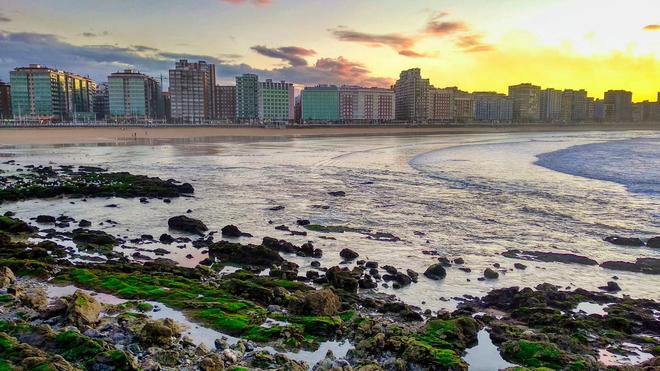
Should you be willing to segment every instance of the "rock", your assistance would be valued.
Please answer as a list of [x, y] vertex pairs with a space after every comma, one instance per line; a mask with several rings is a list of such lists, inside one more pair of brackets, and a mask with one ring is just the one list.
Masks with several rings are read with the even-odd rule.
[[428, 267], [424, 273], [424, 276], [434, 280], [440, 280], [445, 278], [446, 276], [446, 271], [444, 267], [443, 267], [441, 263], [437, 263], [432, 265]]
[[660, 274], [660, 259], [656, 258], [637, 258], [635, 262], [613, 261], [607, 261], [600, 264], [601, 268], [634, 272], [650, 274]]
[[368, 261], [365, 263], [365, 267], [373, 269], [378, 268], [379, 265], [378, 262], [372, 261]]
[[142, 344], [148, 346], [169, 346], [173, 344], [175, 340], [173, 339], [180, 337], [180, 330], [173, 320], [167, 318], [163, 320], [147, 320], [145, 324], [142, 328], [139, 334], [139, 339]]
[[490, 268], [486, 268], [484, 272], [484, 277], [487, 279], [495, 279], [499, 278], [499, 273]]
[[453, 259], [454, 264], [460, 265], [464, 264], [464, 259], [460, 257]]
[[358, 286], [359, 288], [358, 277], [361, 275], [350, 271], [346, 268], [343, 269], [335, 265], [326, 272], [326, 277], [329, 283], [333, 286], [337, 288], [343, 289], [350, 292], [357, 292]]
[[203, 236], [208, 229], [206, 225], [202, 221], [182, 215], [173, 217], [168, 220], [168, 225], [170, 229], [175, 230], [186, 232]]
[[360, 256], [359, 255], [358, 253], [350, 249], [346, 248], [343, 248], [340, 253], [340, 257], [341, 257], [346, 260], [353, 260]]
[[527, 266], [521, 263], [514, 263], [514, 267], [517, 269], [521, 270], [525, 270], [527, 267]]
[[220, 356], [216, 354], [211, 354], [202, 359], [199, 363], [198, 366], [201, 371], [224, 371], [224, 363]]
[[248, 233], [244, 233], [240, 231], [240, 230], [237, 226], [233, 225], [228, 225], [224, 227], [221, 229], [222, 236], [227, 237], [233, 238], [246, 237], [252, 237], [252, 235]]
[[394, 287], [397, 288], [404, 287], [410, 285], [412, 281], [412, 279], [407, 275], [401, 272], [398, 272], [398, 273], [394, 275], [394, 280], [397, 284], [398, 282], [399, 287]]
[[341, 299], [336, 295], [332, 289], [323, 289], [298, 294], [300, 295], [291, 299], [288, 309], [291, 313], [301, 315], [310, 315], [333, 316], [337, 314], [341, 307]]
[[418, 273], [410, 269], [407, 269], [406, 272], [408, 276], [409, 276], [412, 281], [413, 282], [417, 283], [419, 275]]
[[614, 235], [616, 236], [609, 236], [604, 238], [604, 241], [617, 245], [623, 246], [638, 247], [644, 246], [644, 242], [640, 239], [635, 237], [623, 237]]
[[176, 367], [182, 358], [181, 353], [177, 350], [171, 349], [154, 349], [153, 353], [154, 360], [156, 360], [160, 365], [168, 367]]
[[285, 206], [279, 205], [280, 206], [275, 206], [270, 208], [269, 210], [274, 211], [280, 211], [285, 209]]
[[72, 238], [75, 243], [79, 245], [106, 246], [111, 246], [117, 243], [116, 239], [112, 236], [102, 231], [89, 230], [87, 229], [80, 228], [72, 230]]
[[222, 339], [217, 339], [214, 341], [214, 345], [217, 351], [222, 351], [228, 348], [228, 344], [226, 340]]
[[534, 261], [551, 262], [557, 262], [569, 264], [594, 265], [598, 265], [598, 262], [590, 258], [573, 254], [567, 253], [541, 252], [542, 251], [524, 251], [513, 249], [502, 253], [503, 256], [510, 258]]
[[660, 236], [656, 236], [656, 237], [651, 238], [646, 242], [647, 247], [652, 248], [660, 248]]
[[16, 278], [13, 272], [9, 267], [4, 266], [0, 268], [0, 289], [4, 289], [8, 287], [16, 282]]
[[224, 349], [223, 353], [222, 354], [223, 358], [230, 364], [236, 363], [238, 361], [238, 357], [235, 352], [231, 349]]
[[81, 228], [86, 228], [91, 226], [93, 224], [90, 221], [83, 219], [78, 223], [78, 226]]
[[56, 222], [56, 218], [52, 216], [46, 215], [40, 215], [36, 217], [36, 221], [37, 223], [46, 224], [52, 224]]
[[303, 226], [311, 224], [310, 223], [310, 221], [305, 219], [299, 219], [296, 221], [297, 225]]
[[25, 305], [36, 310], [41, 311], [46, 310], [48, 303], [48, 296], [43, 288], [33, 288], [21, 293], [15, 291], [18, 295], [21, 302]]
[[398, 272], [398, 270], [394, 267], [390, 265], [386, 265], [382, 267], [385, 271], [391, 275], [396, 275]]
[[612, 281], [608, 281], [606, 286], [602, 286], [598, 288], [600, 289], [609, 292], [616, 292], [621, 291], [621, 289], [617, 282]]
[[0, 231], [3, 231], [13, 233], [22, 233], [26, 232], [27, 233], [31, 232], [35, 230], [35, 228], [31, 227], [26, 223], [22, 220], [13, 218], [9, 216], [0, 216]]
[[330, 194], [328, 195], [335, 197], [345, 197], [346, 195], [347, 194], [343, 191], [332, 191], [327, 193]]
[[280, 265], [285, 261], [278, 253], [278, 252], [261, 245], [244, 245], [236, 243], [232, 243], [225, 241], [220, 241], [209, 246], [209, 255], [223, 262], [258, 266], [269, 268], [273, 265]]
[[99, 316], [103, 306], [93, 297], [86, 293], [78, 289], [72, 296], [69, 302], [66, 317], [67, 321], [79, 327], [89, 326], [98, 322]]
[[159, 236], [159, 241], [164, 244], [170, 244], [174, 242], [175, 240], [171, 235], [167, 234], [161, 234], [160, 238]]

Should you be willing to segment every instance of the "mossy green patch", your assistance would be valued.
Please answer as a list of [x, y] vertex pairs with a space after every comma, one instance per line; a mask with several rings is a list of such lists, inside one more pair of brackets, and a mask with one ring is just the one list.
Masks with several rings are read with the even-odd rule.
[[513, 362], [527, 366], [536, 367], [546, 367], [554, 369], [560, 369], [564, 367], [566, 363], [561, 351], [554, 344], [541, 342], [536, 342], [524, 340], [510, 341], [503, 344], [503, 353], [505, 358]]

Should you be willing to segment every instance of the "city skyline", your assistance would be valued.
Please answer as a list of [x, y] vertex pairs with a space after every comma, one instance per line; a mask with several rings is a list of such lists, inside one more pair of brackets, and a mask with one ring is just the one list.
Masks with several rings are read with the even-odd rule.
[[164, 76], [178, 58], [201, 59], [217, 65], [217, 84], [226, 85], [243, 73], [255, 73], [265, 78], [290, 81], [309, 86], [324, 83], [390, 87], [401, 70], [419, 66], [436, 86], [457, 86], [469, 91], [489, 90], [506, 93], [509, 85], [525, 82], [560, 89], [586, 89], [590, 96], [600, 97], [609, 89], [631, 90], [634, 101], [655, 100], [660, 79], [660, 36], [651, 1], [633, 0], [624, 8], [609, 2], [584, 1], [576, 4], [566, 1], [504, 1], [495, 6], [478, 1], [469, 1], [458, 4], [440, 1], [418, 1], [413, 4], [394, 0], [352, 2], [344, 1], [300, 3], [286, 0], [260, 1], [201, 0], [193, 10], [187, 4], [171, 1], [114, 2], [30, 1], [13, 2], [0, 0], [0, 77], [7, 82], [9, 71], [18, 66], [39, 63], [55, 68], [88, 74], [98, 82], [104, 82], [109, 74], [131, 67], [153, 77]]

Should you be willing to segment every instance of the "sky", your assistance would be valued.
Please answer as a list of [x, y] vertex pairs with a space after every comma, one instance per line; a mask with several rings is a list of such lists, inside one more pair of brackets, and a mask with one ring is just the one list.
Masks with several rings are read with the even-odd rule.
[[11, 69], [20, 66], [36, 63], [89, 76], [99, 82], [106, 81], [109, 73], [131, 68], [166, 81], [168, 71], [179, 58], [202, 59], [216, 64], [218, 84], [232, 84], [236, 75], [249, 72], [259, 74], [261, 79], [287, 80], [303, 86], [323, 83], [389, 87], [403, 70], [418, 66], [435, 87], [457, 86], [466, 91], [506, 91], [509, 85], [525, 82], [560, 89], [586, 89], [590, 96], [602, 98], [604, 91], [611, 89], [632, 90], [634, 101], [655, 100], [660, 89], [660, 5], [657, 0], [435, 0], [7, 0], [0, 0], [0, 79], [7, 80]]

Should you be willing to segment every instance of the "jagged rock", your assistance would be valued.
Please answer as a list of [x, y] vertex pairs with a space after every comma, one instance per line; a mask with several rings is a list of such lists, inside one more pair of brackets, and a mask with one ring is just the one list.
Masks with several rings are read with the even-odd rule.
[[43, 288], [33, 288], [17, 295], [22, 303], [27, 306], [40, 311], [45, 310], [48, 304], [48, 296]]
[[424, 276], [434, 280], [440, 280], [445, 278], [446, 276], [446, 271], [444, 267], [443, 267], [441, 263], [437, 263], [432, 265], [428, 267], [424, 273]]
[[264, 246], [258, 245], [244, 245], [236, 243], [232, 243], [225, 241], [220, 241], [209, 246], [209, 255], [218, 259], [223, 262], [266, 267], [269, 268], [273, 265], [280, 265], [285, 261], [277, 252]]
[[358, 278], [361, 274], [354, 273], [345, 268], [343, 269], [335, 265], [326, 272], [326, 277], [329, 283], [333, 286], [337, 288], [343, 289], [350, 292], [357, 292], [359, 285]]
[[173, 344], [175, 340], [173, 339], [180, 337], [180, 330], [173, 320], [167, 318], [163, 320], [148, 320], [142, 328], [139, 334], [139, 338], [141, 343], [147, 346], [169, 346]]
[[112, 236], [102, 231], [97, 231], [79, 228], [72, 231], [72, 238], [75, 243], [81, 245], [106, 246], [111, 246], [117, 243], [116, 239]]
[[201, 360], [198, 365], [201, 371], [224, 371], [224, 363], [220, 356], [216, 354], [210, 354]]
[[174, 242], [175, 240], [171, 235], [164, 233], [159, 237], [159, 241], [164, 244], [170, 244]]
[[635, 262], [613, 261], [607, 261], [600, 264], [601, 268], [626, 271], [643, 273], [650, 274], [660, 274], [660, 259], [656, 258], [637, 258]]
[[170, 229], [175, 230], [186, 232], [203, 236], [208, 229], [206, 225], [201, 221], [197, 219], [191, 218], [184, 215], [173, 217], [168, 220], [168, 225]]
[[86, 228], [91, 226], [93, 224], [90, 221], [83, 219], [79, 221], [78, 226], [81, 228]]
[[621, 287], [617, 283], [613, 281], [609, 281], [606, 286], [602, 286], [598, 288], [600, 289], [609, 292], [616, 292], [621, 291]]
[[52, 224], [56, 222], [56, 218], [52, 216], [46, 215], [39, 215], [36, 217], [36, 221], [37, 223], [46, 224]]
[[419, 274], [411, 269], [407, 269], [406, 272], [408, 276], [409, 276], [412, 281], [413, 282], [417, 283], [419, 275]]
[[346, 260], [353, 260], [360, 256], [359, 255], [358, 253], [348, 248], [343, 248], [340, 253], [340, 257], [341, 257]]
[[398, 273], [398, 271], [395, 267], [388, 265], [386, 265], [382, 267], [385, 271], [391, 275], [394, 275]]
[[660, 236], [656, 236], [649, 239], [646, 244], [648, 248], [660, 248]]
[[30, 227], [27, 223], [19, 219], [13, 218], [7, 215], [0, 217], [0, 231], [3, 231], [13, 233], [22, 233], [26, 232], [28, 233], [34, 231], [35, 229], [34, 227]]
[[72, 296], [69, 302], [66, 317], [69, 322], [79, 327], [92, 325], [98, 322], [99, 316], [103, 306], [93, 297], [86, 293], [78, 289]]
[[0, 268], [0, 288], [4, 289], [8, 287], [16, 282], [16, 278], [13, 272], [9, 267], [4, 266]]
[[301, 293], [297, 296], [294, 296], [289, 303], [289, 311], [294, 314], [305, 315], [312, 315], [333, 316], [337, 314], [341, 307], [341, 299], [330, 289], [321, 289], [323, 290], [312, 291], [305, 293]]

